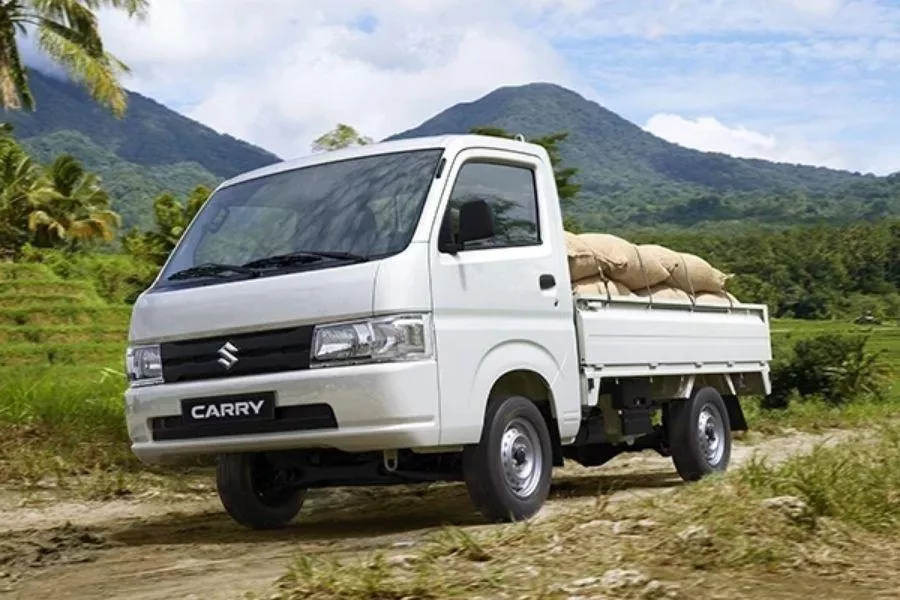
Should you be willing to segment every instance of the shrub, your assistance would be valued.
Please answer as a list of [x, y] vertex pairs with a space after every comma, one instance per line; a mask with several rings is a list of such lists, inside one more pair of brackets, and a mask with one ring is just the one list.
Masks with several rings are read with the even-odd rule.
[[108, 302], [131, 304], [143, 290], [148, 287], [157, 273], [158, 267], [124, 254], [91, 254], [56, 250], [38, 249], [26, 246], [22, 252], [22, 261], [44, 264], [52, 270], [54, 274], [64, 279], [74, 279], [91, 282], [98, 294]]
[[868, 336], [826, 333], [796, 341], [790, 351], [773, 362], [773, 393], [766, 401], [766, 408], [785, 407], [792, 392], [804, 397], [815, 396], [832, 405], [842, 405], [867, 396], [880, 399], [885, 392], [888, 379], [888, 373], [879, 353], [871, 352], [868, 348]]

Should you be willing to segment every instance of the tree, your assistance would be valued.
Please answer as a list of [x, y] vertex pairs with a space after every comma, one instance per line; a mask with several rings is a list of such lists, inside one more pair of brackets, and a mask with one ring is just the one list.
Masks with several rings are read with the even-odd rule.
[[109, 208], [110, 200], [99, 179], [95, 174], [86, 171], [79, 162], [69, 155], [60, 156], [47, 168], [36, 163], [12, 137], [0, 137], [0, 251], [7, 255], [17, 255], [25, 244], [40, 248], [66, 248], [71, 250], [97, 239], [112, 240], [119, 225], [119, 216]]
[[33, 162], [30, 156], [10, 137], [2, 137], [0, 141], [0, 255], [15, 255], [22, 246], [30, 241], [31, 235], [28, 228], [28, 219], [34, 207], [41, 205], [52, 192], [51, 186], [42, 175], [40, 165]]
[[36, 203], [28, 218], [28, 229], [35, 235], [31, 243], [36, 247], [54, 247], [62, 245], [74, 250], [78, 245], [98, 239], [112, 241], [121, 222], [119, 215], [110, 209], [110, 200], [97, 175], [86, 171], [76, 159], [69, 155], [61, 155], [45, 171], [45, 179], [50, 188]]
[[205, 186], [201, 185], [195, 188], [183, 203], [171, 193], [162, 194], [154, 200], [155, 231], [143, 232], [133, 229], [123, 239], [123, 245], [129, 254], [158, 266], [162, 266], [192, 220], [211, 194], [211, 190]]
[[[527, 141], [543, 147], [547, 152], [554, 170], [554, 176], [561, 207], [564, 213], [573, 207], [575, 198], [582, 187], [573, 180], [579, 169], [572, 167], [563, 167], [559, 148], [559, 144], [568, 138], [568, 132], [557, 132], [532, 139]], [[469, 132], [474, 134], [512, 139], [516, 136], [501, 128], [491, 126], [473, 127]], [[580, 226], [572, 217], [564, 214], [564, 226], [566, 230], [576, 232], [580, 231]]]
[[123, 10], [131, 17], [144, 19], [149, 0], [5, 0], [0, 3], [0, 101], [6, 110], [34, 109], [35, 102], [29, 87], [27, 73], [17, 46], [17, 36], [36, 34], [38, 47], [51, 59], [63, 66], [73, 78], [85, 84], [94, 99], [111, 108], [116, 116], [122, 116], [126, 110], [127, 94], [118, 81], [121, 75], [130, 72], [128, 67], [104, 49], [99, 31], [95, 10], [105, 7]]
[[311, 147], [313, 152], [330, 151], [357, 145], [367, 145], [374, 142], [370, 137], [363, 136], [352, 127], [343, 123], [339, 123], [335, 129], [322, 135], [314, 141]]

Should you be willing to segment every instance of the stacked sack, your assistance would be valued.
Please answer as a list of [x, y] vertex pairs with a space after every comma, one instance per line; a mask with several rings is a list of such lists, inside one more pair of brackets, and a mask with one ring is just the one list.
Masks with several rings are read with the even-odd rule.
[[692, 298], [698, 303], [731, 304], [738, 301], [724, 289], [729, 276], [712, 266], [705, 260], [693, 254], [681, 253], [659, 245], [635, 245], [613, 234], [593, 233], [576, 234], [565, 232], [568, 260], [573, 292], [586, 296], [651, 297], [658, 300], [692, 302]]

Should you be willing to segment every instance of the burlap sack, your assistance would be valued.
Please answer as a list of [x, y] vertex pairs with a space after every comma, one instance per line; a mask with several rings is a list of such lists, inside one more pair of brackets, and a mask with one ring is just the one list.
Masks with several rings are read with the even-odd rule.
[[691, 298], [688, 293], [680, 289], [663, 284], [655, 286], [649, 290], [636, 290], [635, 295], [642, 297], [652, 297], [653, 301], [668, 302], [680, 302], [691, 303]]
[[664, 282], [671, 277], [673, 271], [667, 268], [657, 253], [632, 244], [632, 254], [629, 260], [628, 267], [614, 278], [634, 291], [641, 289], [651, 288]]
[[700, 304], [729, 305], [738, 303], [738, 300], [731, 294], [727, 292], [714, 293], [708, 292], [701, 292], [695, 296], [695, 303]]
[[613, 280], [610, 280], [606, 282], [605, 286], [610, 296], [615, 297], [633, 297], [635, 295], [628, 287], [621, 283]]
[[630, 243], [623, 239], [611, 234], [595, 233], [583, 233], [576, 236], [591, 250], [603, 273], [610, 278], [627, 268], [630, 255], [633, 251]]
[[570, 273], [570, 277], [573, 282], [596, 276], [601, 271], [599, 262], [591, 248], [575, 234], [565, 231], [564, 234], [567, 252], [567, 257]]
[[679, 253], [664, 246], [652, 244], [643, 244], [638, 246], [643, 258], [658, 261], [671, 275], [681, 265], [681, 259]]
[[606, 294], [605, 279], [601, 276], [593, 276], [573, 282], [572, 289], [573, 293], [576, 294], [590, 297], [593, 296], [605, 296]]
[[729, 276], [714, 267], [705, 260], [695, 255], [687, 253], [679, 253], [682, 260], [681, 268], [677, 269], [665, 282], [666, 284], [696, 295], [703, 292], [719, 293], [724, 291]]
[[652, 252], [643, 251], [637, 246], [617, 236], [609, 234], [589, 233], [578, 235], [592, 250], [598, 261], [602, 271], [609, 279], [619, 282], [632, 291], [653, 286], [663, 282], [671, 276], [672, 271], [666, 268], [661, 260]]
[[572, 287], [573, 293], [585, 296], [620, 297], [635, 296], [628, 288], [621, 284], [611, 280], [607, 281], [604, 276], [600, 275], [574, 282]]

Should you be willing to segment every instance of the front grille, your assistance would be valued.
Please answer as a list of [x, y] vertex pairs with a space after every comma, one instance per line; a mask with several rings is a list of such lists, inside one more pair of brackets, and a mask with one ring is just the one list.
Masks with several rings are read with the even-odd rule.
[[[310, 353], [314, 326], [303, 326], [292, 328], [164, 343], [160, 346], [164, 381], [170, 383], [261, 374], [306, 369], [310, 368]], [[220, 350], [230, 343], [228, 354], [220, 354]], [[231, 363], [230, 368], [220, 362], [222, 358]]]
[[222, 436], [259, 434], [294, 431], [305, 431], [337, 428], [337, 422], [333, 410], [328, 404], [316, 404], [276, 407], [274, 419], [270, 420], [207, 424], [185, 424], [180, 415], [151, 418], [150, 423], [153, 441], [193, 439]]

